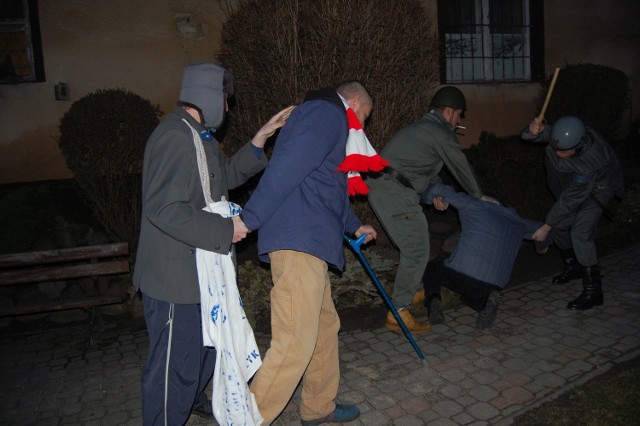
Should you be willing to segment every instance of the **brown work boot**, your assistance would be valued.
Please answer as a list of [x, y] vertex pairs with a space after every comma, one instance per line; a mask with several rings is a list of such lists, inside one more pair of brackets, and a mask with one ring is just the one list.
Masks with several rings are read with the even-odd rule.
[[416, 292], [414, 296], [412, 301], [412, 305], [416, 307], [420, 307], [424, 304], [425, 298], [425, 289], [421, 289], [417, 292]]
[[[429, 332], [431, 328], [429, 324], [418, 322], [409, 310], [404, 309], [398, 311], [399, 316], [404, 323], [407, 329], [412, 333], [424, 333]], [[385, 327], [392, 330], [397, 331], [402, 331], [400, 326], [394, 317], [391, 311], [389, 311], [386, 320]]]

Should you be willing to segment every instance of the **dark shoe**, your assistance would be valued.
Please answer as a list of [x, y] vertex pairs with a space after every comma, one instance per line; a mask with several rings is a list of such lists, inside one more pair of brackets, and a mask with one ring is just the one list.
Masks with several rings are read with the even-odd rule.
[[603, 297], [602, 293], [598, 294], [588, 293], [590, 292], [583, 291], [578, 298], [572, 301], [567, 304], [567, 308], [574, 310], [586, 310], [590, 309], [594, 307], [603, 305]]
[[325, 423], [342, 423], [351, 421], [355, 419], [359, 416], [360, 412], [357, 406], [353, 405], [346, 405], [336, 404], [335, 408], [332, 412], [325, 416], [314, 420], [306, 420], [302, 419], [301, 422], [302, 425], [307, 426], [319, 425]]
[[441, 308], [441, 297], [433, 297], [428, 303], [428, 315], [430, 324], [433, 325], [444, 323], [445, 320]]
[[500, 297], [499, 291], [491, 291], [487, 299], [485, 306], [478, 314], [476, 322], [476, 328], [480, 330], [486, 329], [488, 327], [494, 322], [497, 315], [497, 311], [499, 303]]
[[587, 310], [597, 306], [603, 305], [603, 298], [601, 277], [598, 265], [583, 268], [583, 290], [578, 298], [568, 303], [567, 308], [574, 310]]
[[214, 419], [214, 417], [212, 407], [212, 401], [208, 401], [207, 403], [199, 405], [198, 407], [194, 406], [191, 413], [199, 417], [207, 419]]
[[564, 267], [563, 271], [552, 279], [552, 283], [557, 284], [564, 284], [576, 279], [578, 279], [582, 277], [581, 265], [578, 263], [572, 250], [562, 250], [561, 254], [563, 261]]
[[581, 277], [579, 266], [576, 261], [576, 265], [565, 265], [565, 268], [562, 273], [556, 276], [552, 279], [552, 283], [557, 284], [565, 284], [573, 280], [578, 279]]

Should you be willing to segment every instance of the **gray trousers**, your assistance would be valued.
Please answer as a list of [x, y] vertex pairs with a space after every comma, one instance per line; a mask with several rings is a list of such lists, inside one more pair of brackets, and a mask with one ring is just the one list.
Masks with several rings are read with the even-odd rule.
[[[573, 249], [576, 259], [580, 265], [587, 267], [598, 264], [598, 260], [595, 242], [597, 227], [603, 212], [602, 208], [589, 196], [581, 205], [576, 213], [561, 220], [557, 225], [553, 227], [551, 235], [558, 248], [562, 250], [568, 250]], [[610, 201], [613, 195], [606, 191], [599, 191], [598, 198], [604, 206]]]
[[410, 305], [416, 292], [422, 288], [422, 276], [428, 263], [430, 252], [430, 245], [428, 225], [426, 217], [420, 204], [419, 194], [397, 182], [386, 174], [376, 179], [368, 179], [367, 184], [369, 188], [368, 200], [373, 210], [390, 238], [400, 252], [400, 258], [392, 295], [393, 303], [396, 308], [402, 308]]

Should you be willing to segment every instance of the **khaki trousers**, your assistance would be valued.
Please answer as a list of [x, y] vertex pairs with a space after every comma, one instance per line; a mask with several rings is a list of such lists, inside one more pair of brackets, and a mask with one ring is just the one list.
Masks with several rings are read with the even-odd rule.
[[263, 425], [270, 425], [287, 405], [301, 379], [302, 383], [300, 414], [303, 419], [310, 420], [325, 416], [334, 410], [340, 375], [339, 369], [338, 336], [340, 321], [331, 296], [331, 287], [326, 262], [309, 254], [287, 250], [283, 250], [270, 253], [273, 287], [271, 291], [271, 320], [272, 340], [261, 367], [253, 378], [251, 389], [255, 396], [259, 410], [264, 419]]
[[416, 292], [422, 288], [422, 277], [428, 262], [430, 254], [430, 244], [428, 223], [419, 199], [419, 195], [414, 191], [403, 186], [386, 174], [380, 178], [367, 181], [369, 188], [368, 200], [374, 212], [389, 236], [400, 252], [399, 263], [393, 286], [392, 301], [395, 307], [399, 309], [407, 307], [411, 305]]

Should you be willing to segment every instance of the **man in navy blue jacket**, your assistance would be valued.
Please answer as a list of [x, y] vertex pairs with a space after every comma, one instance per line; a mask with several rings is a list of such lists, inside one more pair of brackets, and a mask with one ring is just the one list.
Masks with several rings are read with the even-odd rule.
[[339, 381], [338, 335], [340, 321], [332, 300], [328, 263], [340, 269], [344, 267], [343, 233], [354, 233], [358, 236], [367, 234], [367, 242], [378, 236], [370, 225], [362, 225], [350, 207], [347, 190], [347, 174], [337, 170], [345, 158], [348, 130], [346, 108], [351, 108], [363, 126], [372, 109], [372, 100], [362, 83], [351, 81], [334, 88], [309, 92], [304, 102], [295, 109], [278, 136], [270, 162], [242, 214], [243, 221], [250, 230], [259, 230], [258, 251], [262, 260], [270, 262], [274, 287], [271, 292], [271, 310], [272, 340], [261, 367], [255, 375], [251, 386], [265, 425], [271, 424], [285, 407], [302, 377], [303, 385], [300, 412], [305, 426], [329, 422], [343, 422], [355, 419], [360, 412], [356, 406], [335, 404]]
[[[461, 232], [457, 246], [451, 255], [443, 261], [433, 261], [428, 264], [423, 279], [426, 295], [425, 303], [429, 309], [429, 320], [433, 325], [444, 321], [440, 301], [440, 289], [443, 285], [461, 295], [463, 301], [473, 309], [479, 312], [476, 323], [478, 329], [485, 329], [495, 320], [499, 299], [499, 293], [509, 282], [515, 260], [523, 239], [532, 240], [532, 234], [541, 226], [540, 222], [524, 219], [512, 208], [478, 199], [461, 192], [457, 192], [449, 186], [438, 184], [431, 184], [423, 194], [421, 200], [423, 204], [436, 204], [438, 200], [457, 209], [461, 226]], [[535, 242], [537, 253], [544, 254], [552, 241], [548, 238], [542, 242]]]

